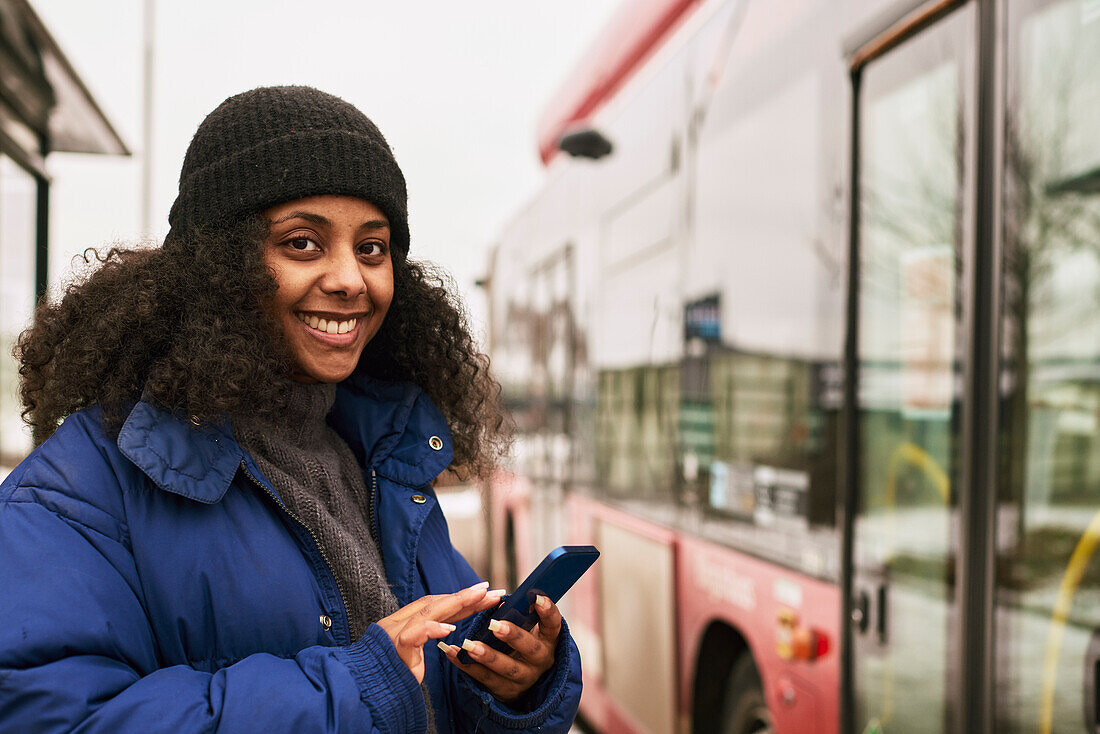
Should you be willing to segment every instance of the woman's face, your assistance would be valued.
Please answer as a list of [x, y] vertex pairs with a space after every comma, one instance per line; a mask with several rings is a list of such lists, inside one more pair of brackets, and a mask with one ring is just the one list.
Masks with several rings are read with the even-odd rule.
[[351, 375], [367, 342], [378, 332], [393, 297], [393, 276], [388, 219], [377, 207], [365, 200], [349, 196], [321, 195], [279, 204], [262, 212], [272, 225], [263, 246], [263, 261], [273, 272], [278, 286], [270, 308], [282, 328], [295, 365], [294, 379], [307, 382], [338, 382]]

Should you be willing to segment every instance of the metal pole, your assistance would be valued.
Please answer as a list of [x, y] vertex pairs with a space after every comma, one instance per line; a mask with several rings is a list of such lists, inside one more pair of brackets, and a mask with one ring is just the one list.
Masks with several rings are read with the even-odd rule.
[[36, 234], [35, 257], [35, 306], [45, 300], [49, 274], [49, 194], [50, 184], [49, 179], [39, 175], [35, 175], [36, 187]]
[[1000, 154], [1001, 150], [1000, 83], [998, 4], [993, 0], [980, 0], [977, 4], [977, 60], [975, 227], [971, 305], [972, 359], [964, 377], [966, 382], [962, 423], [964, 449], [962, 462], [963, 488], [959, 495], [960, 530], [956, 568], [960, 650], [958, 705], [954, 722], [956, 731], [972, 734], [991, 734], [995, 727], [994, 652], [995, 588], [998, 431], [1000, 407], [998, 369], [1002, 266], [1000, 243]]
[[859, 348], [858, 336], [860, 265], [859, 219], [860, 205], [860, 116], [859, 107], [862, 72], [857, 68], [851, 74], [852, 90], [850, 121], [851, 128], [850, 147], [851, 152], [849, 218], [849, 243], [846, 316], [847, 324], [844, 349], [844, 397], [840, 423], [842, 452], [839, 490], [837, 496], [841, 533], [841, 555], [840, 578], [842, 612], [840, 635], [840, 734], [851, 734], [856, 731], [855, 684], [853, 669], [855, 658], [853, 614], [854, 572], [853, 558], [855, 513], [860, 509], [859, 497], [860, 442], [858, 398], [858, 376]]

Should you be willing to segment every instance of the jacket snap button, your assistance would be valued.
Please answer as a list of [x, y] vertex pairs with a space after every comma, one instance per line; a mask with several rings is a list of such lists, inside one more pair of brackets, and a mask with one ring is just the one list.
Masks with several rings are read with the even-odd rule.
[[327, 615], [320, 615], [320, 622], [322, 626], [325, 631], [330, 631], [332, 624], [332, 619]]
[[417, 504], [423, 504], [427, 501], [424, 495], [419, 494], [415, 494], [410, 497], [412, 501]]
[[437, 436], [431, 436], [429, 440], [429, 445], [433, 450], [438, 451], [442, 449], [443, 443], [441, 439]]

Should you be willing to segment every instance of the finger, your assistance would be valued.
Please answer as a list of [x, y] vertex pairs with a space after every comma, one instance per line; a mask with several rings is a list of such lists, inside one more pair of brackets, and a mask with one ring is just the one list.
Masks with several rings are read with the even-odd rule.
[[414, 615], [419, 614], [427, 607], [438, 604], [447, 598], [465, 594], [467, 599], [477, 597], [489, 587], [488, 581], [479, 583], [455, 593], [435, 595], [426, 595], [402, 607], [387, 617], [396, 621], [408, 619]]
[[498, 674], [476, 662], [464, 663], [457, 657], [461, 647], [447, 644], [441, 641], [437, 644], [439, 648], [451, 663], [479, 682], [496, 697], [505, 702], [515, 699], [529, 687], [521, 685]]
[[484, 583], [454, 593], [424, 597], [424, 602], [413, 610], [410, 617], [446, 622], [455, 622], [483, 610], [496, 606], [503, 595], [503, 590], [486, 590]]
[[548, 597], [537, 594], [535, 604], [536, 611], [539, 617], [538, 628], [538, 635], [553, 647], [557, 642], [561, 630], [562, 618], [557, 606]]
[[445, 637], [456, 629], [455, 625], [429, 620], [414, 620], [409, 622], [399, 631], [394, 639], [395, 647], [399, 648], [399, 654], [401, 648], [419, 648], [432, 639], [439, 639]]
[[476, 593], [467, 593], [468, 589], [450, 596], [454, 597], [442, 600], [432, 605], [431, 611], [422, 611], [421, 614], [444, 622], [456, 622], [478, 612], [496, 607], [505, 593], [503, 589], [487, 590], [481, 589]]
[[507, 621], [491, 620], [488, 627], [494, 636], [510, 645], [522, 658], [535, 667], [541, 670], [548, 669], [553, 661], [553, 647], [537, 635]]
[[421, 609], [431, 604], [436, 597], [435, 595], [426, 595], [402, 607], [383, 619], [393, 622], [402, 622], [406, 621], [419, 613]]
[[[418, 615], [423, 616], [424, 610], [440, 603], [454, 594], [439, 594], [435, 595], [425, 595], [402, 607], [384, 619], [395, 621], [404, 621]], [[471, 590], [467, 589], [457, 593], [461, 593]], [[488, 588], [486, 583], [482, 588]], [[469, 587], [472, 589], [476, 587]]]
[[468, 640], [463, 641], [462, 648], [468, 652], [474, 661], [505, 679], [519, 685], [523, 691], [532, 685], [542, 672], [527, 662], [499, 652], [480, 642]]

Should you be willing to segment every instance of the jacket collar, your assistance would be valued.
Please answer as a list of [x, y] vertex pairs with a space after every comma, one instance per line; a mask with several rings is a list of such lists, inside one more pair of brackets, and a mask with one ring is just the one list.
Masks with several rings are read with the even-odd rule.
[[[363, 466], [395, 482], [412, 487], [426, 486], [448, 466], [453, 456], [450, 433], [443, 416], [423, 391], [413, 383], [389, 382], [355, 374], [339, 385], [334, 406], [328, 418], [330, 425], [345, 440]], [[120, 431], [117, 441], [120, 451], [162, 489], [204, 503], [216, 503], [222, 499], [247, 456], [234, 437], [229, 421], [199, 428], [144, 397], [132, 409]]]

